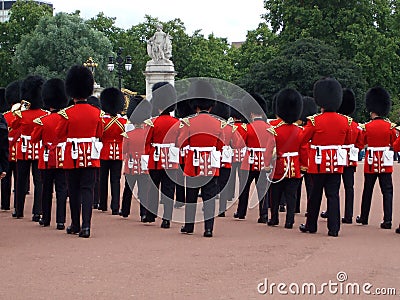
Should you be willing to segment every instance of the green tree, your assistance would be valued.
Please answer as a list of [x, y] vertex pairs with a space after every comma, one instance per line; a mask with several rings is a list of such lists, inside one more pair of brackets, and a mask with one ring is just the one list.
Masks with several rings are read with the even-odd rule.
[[[29, 35], [24, 36], [18, 45], [13, 60], [13, 67], [18, 73], [20, 77], [30, 74], [38, 74], [47, 78], [54, 77], [59, 77], [64, 78], [67, 70], [74, 64], [81, 64], [91, 57], [100, 65], [106, 65], [108, 60], [108, 56], [112, 51], [111, 43], [102, 33], [91, 28], [78, 16], [64, 13], [59, 13], [54, 16], [43, 17], [34, 31]], [[106, 68], [97, 68], [95, 72], [96, 81], [103, 86], [110, 84], [110, 77]]]

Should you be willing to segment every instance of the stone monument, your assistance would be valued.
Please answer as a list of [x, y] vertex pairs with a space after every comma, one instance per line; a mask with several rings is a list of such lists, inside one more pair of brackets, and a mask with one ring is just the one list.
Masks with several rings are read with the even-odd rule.
[[174, 79], [177, 73], [175, 71], [173, 62], [170, 59], [172, 55], [172, 37], [167, 33], [163, 32], [163, 28], [161, 24], [159, 24], [155, 33], [147, 42], [147, 53], [152, 59], [146, 63], [146, 68], [144, 74], [146, 78], [146, 99], [150, 100], [152, 96], [152, 87], [155, 83], [160, 82], [168, 82], [174, 85]]

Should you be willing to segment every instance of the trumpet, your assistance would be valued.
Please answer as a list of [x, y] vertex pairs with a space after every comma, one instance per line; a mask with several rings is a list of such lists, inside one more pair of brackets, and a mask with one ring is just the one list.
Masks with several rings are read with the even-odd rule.
[[121, 91], [123, 92], [125, 100], [124, 107], [122, 114], [125, 115], [130, 102], [131, 96], [132, 98], [137, 95], [137, 92], [134, 92], [128, 89], [124, 88], [122, 88]]
[[17, 103], [12, 106], [11, 111], [14, 115], [20, 115], [21, 112], [24, 111], [28, 110], [30, 108], [31, 104], [29, 101], [23, 100], [19, 103]]

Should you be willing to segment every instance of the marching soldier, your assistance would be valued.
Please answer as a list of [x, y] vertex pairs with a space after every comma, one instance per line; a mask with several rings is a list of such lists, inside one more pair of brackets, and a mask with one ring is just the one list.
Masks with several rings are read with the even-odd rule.
[[303, 107], [303, 101], [301, 96], [296, 90], [290, 89], [285, 89], [280, 91], [276, 98], [276, 113], [280, 120], [278, 124], [274, 126], [277, 159], [273, 176], [273, 180], [269, 190], [269, 198], [271, 202], [271, 219], [267, 222], [268, 226], [275, 226], [279, 224], [279, 206], [283, 196], [286, 201], [287, 208], [286, 213], [285, 229], [293, 229], [296, 202], [298, 185], [300, 184], [301, 170], [306, 170], [308, 165], [307, 149], [307, 145], [302, 144], [302, 131], [304, 130], [295, 123], [300, 117]]
[[352, 122], [351, 118], [336, 113], [342, 102], [342, 88], [338, 81], [332, 78], [324, 78], [314, 83], [314, 97], [315, 101], [321, 108], [321, 113], [307, 118], [311, 121], [305, 126], [303, 133], [303, 143], [308, 143], [310, 140], [309, 165], [307, 172], [311, 175], [313, 184], [308, 207], [306, 224], [300, 224], [300, 231], [304, 232], [315, 233], [317, 230], [317, 224], [323, 192], [325, 190], [328, 206], [328, 235], [337, 237], [340, 229], [340, 203], [339, 194], [341, 174], [343, 173], [343, 167], [347, 165], [347, 151], [340, 146], [349, 143], [351, 132], [350, 127]]
[[362, 132], [362, 141], [358, 146], [360, 149], [367, 145], [364, 166], [364, 186], [362, 195], [361, 214], [356, 218], [356, 222], [364, 225], [368, 224], [369, 215], [373, 190], [376, 180], [379, 179], [379, 183], [383, 196], [384, 217], [383, 222], [379, 225], [383, 229], [391, 229], [392, 223], [393, 189], [392, 179], [393, 165], [393, 151], [389, 149], [394, 143], [396, 139], [396, 125], [385, 118], [390, 112], [391, 104], [390, 96], [386, 90], [380, 87], [374, 87], [367, 92], [365, 100], [367, 110], [370, 114], [371, 121], [365, 124], [361, 124]]
[[216, 94], [213, 86], [204, 80], [199, 80], [192, 83], [189, 88], [187, 97], [191, 106], [196, 113], [194, 116], [181, 121], [178, 142], [179, 148], [189, 147], [185, 161], [186, 188], [185, 224], [181, 229], [181, 233], [190, 234], [194, 233], [194, 226], [196, 211], [198, 194], [200, 190], [203, 203], [204, 225], [205, 229], [203, 237], [213, 237], [215, 202], [215, 198], [218, 192], [217, 179], [219, 172], [220, 163], [219, 146], [223, 138], [222, 122], [211, 115], [210, 111], [215, 104]]
[[159, 198], [159, 188], [161, 185], [161, 200], [164, 205], [164, 210], [161, 228], [165, 229], [170, 228], [170, 222], [172, 218], [174, 193], [175, 189], [176, 170], [178, 169], [179, 161], [179, 149], [175, 146], [175, 142], [179, 127], [179, 120], [169, 114], [175, 109], [176, 101], [176, 92], [174, 87], [170, 84], [166, 82], [160, 82], [153, 85], [152, 104], [154, 109], [158, 110], [159, 116], [145, 122], [151, 126], [146, 139], [146, 152], [149, 156], [149, 160], [148, 165], [151, 181], [149, 185], [149, 191], [146, 216], [143, 222], [154, 222], [158, 212]]
[[9, 153], [8, 128], [6, 121], [1, 112], [0, 115], [0, 180], [3, 180], [6, 175], [8, 171], [8, 167], [9, 163], [8, 161]]
[[240, 188], [241, 193], [239, 199], [237, 210], [234, 214], [234, 218], [245, 219], [248, 204], [250, 187], [251, 183], [255, 180], [258, 197], [259, 207], [259, 214], [258, 223], [267, 223], [268, 213], [268, 204], [266, 200], [267, 186], [267, 173], [271, 172], [272, 156], [275, 147], [274, 136], [274, 132], [271, 125], [266, 122], [264, 118], [265, 117], [266, 105], [264, 98], [258, 94], [252, 94], [250, 98], [244, 98], [242, 103], [252, 122], [247, 125], [247, 132], [245, 140], [246, 150], [241, 166], [242, 174], [242, 184]]
[[16, 165], [17, 173], [17, 181], [15, 197], [16, 203], [16, 218], [23, 218], [27, 183], [29, 180], [29, 171], [32, 166], [32, 171], [34, 186], [34, 201], [32, 211], [33, 216], [31, 221], [39, 222], [42, 211], [41, 203], [42, 191], [42, 184], [40, 172], [38, 168], [39, 150], [39, 143], [33, 143], [31, 140], [31, 135], [35, 126], [34, 120], [49, 113], [42, 109], [43, 105], [41, 91], [44, 80], [41, 76], [29, 76], [21, 83], [21, 104], [14, 112], [15, 117], [10, 126], [12, 130], [16, 132], [12, 143], [15, 143], [17, 138], [20, 138], [16, 145], [17, 153], [17, 161]]
[[33, 121], [36, 125], [32, 134], [32, 143], [40, 143], [39, 154], [38, 167], [41, 171], [43, 185], [42, 204], [43, 214], [39, 224], [45, 227], [50, 226], [53, 194], [53, 187], [55, 187], [56, 195], [56, 217], [57, 229], [61, 230], [65, 229], [66, 210], [67, 188], [64, 170], [62, 168], [62, 163], [59, 158], [60, 153], [64, 144], [58, 145], [54, 148], [51, 147], [57, 141], [55, 129], [57, 125], [61, 120], [62, 116], [58, 114], [58, 111], [66, 107], [68, 100], [65, 91], [65, 86], [64, 81], [58, 78], [53, 78], [45, 82], [42, 89], [42, 95], [45, 106], [49, 108], [50, 114], [36, 119]]
[[108, 178], [110, 175], [111, 197], [111, 205], [112, 215], [118, 215], [120, 206], [120, 187], [122, 164], [123, 155], [122, 154], [122, 146], [123, 136], [125, 132], [125, 125], [127, 122], [127, 118], [120, 115], [124, 107], [125, 99], [123, 94], [119, 89], [111, 87], [103, 90], [100, 95], [100, 100], [102, 109], [105, 113], [103, 116], [104, 130], [102, 139], [103, 147], [101, 151], [100, 162], [100, 209], [103, 211], [107, 211], [108, 186]]
[[[94, 81], [93, 76], [91, 71], [83, 66], [75, 65], [70, 68], [67, 74], [65, 82], [67, 96], [71, 96], [75, 104], [58, 112], [62, 117], [56, 129], [56, 133], [58, 140], [52, 147], [56, 147], [59, 142], [66, 142], [64, 153], [63, 168], [65, 169], [68, 189], [71, 214], [71, 225], [66, 228], [67, 234], [75, 234], [79, 233], [79, 237], [86, 238], [90, 237], [90, 233], [93, 201], [93, 191], [95, 180], [96, 168], [100, 168], [100, 152], [103, 144], [99, 141], [103, 134], [103, 120], [101, 117], [102, 113], [99, 109], [87, 103], [87, 98], [93, 93]], [[82, 225], [80, 217], [82, 211]]]
[[122, 199], [122, 207], [120, 213], [122, 217], [126, 218], [130, 215], [133, 190], [134, 187], [137, 182], [138, 198], [140, 201], [140, 211], [139, 211], [142, 223], [145, 219], [147, 203], [147, 192], [149, 183], [148, 166], [147, 167], [148, 157], [145, 153], [145, 144], [144, 142], [148, 133], [150, 126], [144, 123], [144, 121], [150, 119], [152, 108], [150, 102], [140, 97], [134, 97], [130, 102], [127, 110], [127, 114], [130, 123], [126, 125], [127, 129], [123, 144], [125, 184]]
[[[398, 134], [400, 131], [400, 126], [399, 126], [397, 127], [396, 128], [397, 132], [397, 137], [393, 145], [393, 150], [396, 152], [400, 152], [400, 138], [399, 134]], [[398, 234], [400, 234], [400, 224], [398, 228], [397, 227], [395, 232]]]

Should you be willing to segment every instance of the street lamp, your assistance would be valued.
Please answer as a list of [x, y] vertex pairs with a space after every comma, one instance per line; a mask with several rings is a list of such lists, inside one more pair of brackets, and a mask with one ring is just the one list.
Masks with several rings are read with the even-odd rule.
[[107, 66], [109, 71], [112, 72], [116, 66], [118, 80], [119, 78], [119, 88], [121, 91], [122, 87], [122, 74], [124, 67], [126, 71], [130, 71], [132, 67], [132, 60], [131, 56], [127, 55], [125, 59], [122, 56], [123, 47], [119, 47], [117, 51], [117, 56], [114, 64], [114, 57], [112, 56], [109, 57], [109, 62]]
[[[98, 63], [95, 62], [92, 57], [89, 57], [85, 63], [84, 61], [83, 65], [86, 67], [92, 72], [94, 78], [95, 69], [98, 67]], [[97, 84], [95, 81], [94, 84], [95, 88], [97, 85]]]

